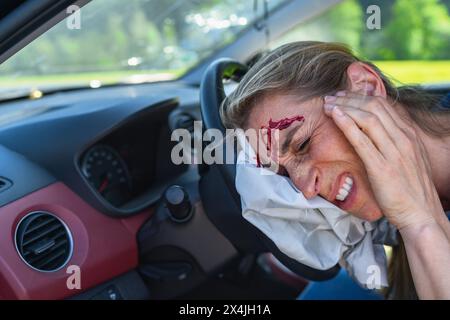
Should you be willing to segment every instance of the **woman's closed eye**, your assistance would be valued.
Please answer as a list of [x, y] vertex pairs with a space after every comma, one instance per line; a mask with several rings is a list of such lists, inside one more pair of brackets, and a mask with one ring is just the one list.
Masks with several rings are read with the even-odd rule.
[[298, 152], [303, 154], [304, 153], [307, 151], [310, 144], [310, 142], [311, 138], [308, 138], [299, 143], [297, 145], [295, 152], [298, 153]]
[[[296, 144], [292, 143], [293, 147], [296, 148], [292, 151], [297, 155], [301, 155], [303, 156], [308, 150], [310, 145], [311, 139], [311, 137], [310, 137], [306, 139], [301, 141], [301, 142]], [[283, 166], [279, 166], [279, 168], [277, 174], [289, 177], [289, 173], [287, 171]]]

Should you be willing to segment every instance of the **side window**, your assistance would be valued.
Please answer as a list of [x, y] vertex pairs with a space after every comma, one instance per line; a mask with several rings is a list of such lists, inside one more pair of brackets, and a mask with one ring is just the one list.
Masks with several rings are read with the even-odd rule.
[[340, 42], [349, 45], [359, 57], [373, 62], [397, 84], [425, 84], [450, 82], [450, 0], [404, 0], [382, 1], [360, 0], [346, 0], [332, 7], [319, 16], [299, 25], [271, 44], [272, 48], [291, 41], [311, 40]]

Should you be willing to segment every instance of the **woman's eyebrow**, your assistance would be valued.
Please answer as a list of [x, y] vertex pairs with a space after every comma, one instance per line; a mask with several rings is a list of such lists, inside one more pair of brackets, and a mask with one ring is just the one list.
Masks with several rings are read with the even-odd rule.
[[293, 138], [298, 130], [302, 127], [303, 123], [291, 128], [287, 134], [286, 137], [285, 141], [283, 142], [281, 150], [282, 154], [285, 154], [288, 150], [289, 146], [291, 143]]

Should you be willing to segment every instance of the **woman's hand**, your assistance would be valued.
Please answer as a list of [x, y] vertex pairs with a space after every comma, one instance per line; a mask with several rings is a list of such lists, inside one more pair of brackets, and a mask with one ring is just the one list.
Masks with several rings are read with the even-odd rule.
[[376, 198], [384, 214], [393, 225], [400, 229], [410, 226], [419, 226], [434, 222], [434, 216], [443, 214], [443, 209], [431, 177], [431, 171], [425, 148], [414, 127], [408, 124], [390, 104], [385, 98], [376, 96], [365, 96], [347, 92], [340, 92], [335, 96], [325, 97], [325, 113], [332, 118], [354, 148], [364, 163], [368, 176]]

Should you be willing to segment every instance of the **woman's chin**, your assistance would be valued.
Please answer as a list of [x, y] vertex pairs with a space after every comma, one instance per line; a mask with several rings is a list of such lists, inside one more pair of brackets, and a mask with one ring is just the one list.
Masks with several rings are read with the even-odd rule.
[[352, 213], [356, 216], [361, 219], [371, 222], [375, 221], [383, 217], [383, 215], [379, 207], [376, 205], [365, 204], [358, 212]]

